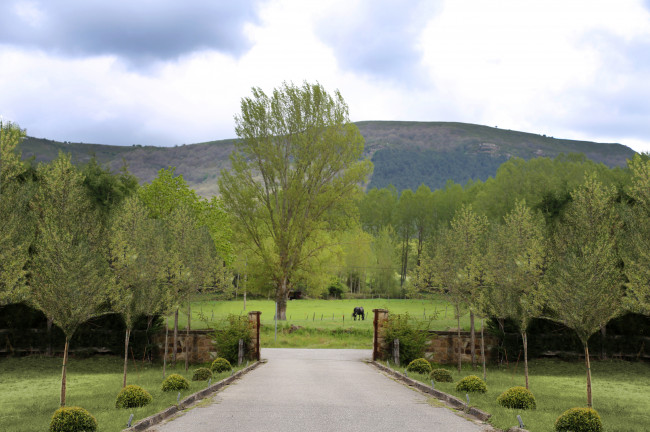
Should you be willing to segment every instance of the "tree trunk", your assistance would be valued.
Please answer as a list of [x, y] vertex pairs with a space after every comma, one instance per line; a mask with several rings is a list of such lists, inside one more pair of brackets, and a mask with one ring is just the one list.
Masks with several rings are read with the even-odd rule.
[[606, 352], [605, 349], [606, 326], [602, 325], [600, 331], [601, 329], [601, 352], [600, 359], [602, 360], [606, 360], [607, 358]]
[[185, 369], [186, 373], [188, 371], [189, 361], [189, 357], [190, 353], [189, 349], [190, 343], [190, 326], [191, 308], [189, 298], [188, 299], [188, 321], [186, 329], [185, 351]]
[[191, 330], [191, 300], [189, 296], [188, 297], [188, 317], [187, 326], [187, 330]]
[[286, 312], [288, 296], [289, 289], [288, 288], [286, 275], [281, 282], [280, 289], [276, 292], [277, 312], [277, 321], [286, 321]]
[[125, 351], [124, 358], [123, 379], [123, 388], [126, 387], [127, 376], [128, 358], [128, 350], [130, 335], [130, 329], [128, 328], [126, 329], [125, 338]]
[[526, 389], [529, 389], [529, 380], [528, 369], [527, 342], [527, 334], [526, 330], [521, 332], [522, 337], [524, 354], [524, 367], [525, 381], [525, 385]]
[[[505, 339], [504, 318], [497, 318], [498, 323], [502, 334], [502, 336], [500, 339], [499, 343], [502, 349], [500, 350], [499, 351], [499, 362], [502, 366], [504, 362], [505, 340]], [[506, 357], [506, 362], [507, 360], [507, 355]]]
[[66, 401], [66, 371], [68, 356], [69, 343], [69, 339], [66, 335], [64, 350], [64, 353], [62, 369], [61, 387], [60, 398], [60, 406], [64, 408]]
[[470, 342], [471, 346], [470, 348], [471, 352], [471, 356], [472, 368], [476, 369], [477, 364], [476, 364], [475, 341], [475, 321], [474, 314], [472, 310], [470, 310]]
[[459, 374], [461, 373], [462, 363], [462, 355], [461, 351], [462, 347], [461, 340], [460, 314], [460, 308], [456, 306], [457, 324], [458, 324], [457, 331], [458, 359], [458, 370]]
[[486, 380], [486, 360], [485, 356], [484, 335], [484, 321], [482, 318], [481, 323], [481, 352], [483, 371], [483, 378], [485, 382]]
[[172, 361], [172, 365], [175, 366], [176, 362], [176, 356], [178, 337], [178, 319], [179, 311], [177, 307], [175, 311], [174, 322], [173, 340]]
[[167, 317], [164, 317], [165, 327], [165, 344], [164, 348], [163, 367], [163, 380], [165, 379], [166, 373], [166, 369], [168, 350], [168, 326]]
[[47, 351], [46, 355], [49, 357], [53, 356], [52, 355], [52, 331], [53, 319], [48, 317], [47, 322], [47, 339], [48, 343], [47, 347]]
[[584, 343], [585, 353], [585, 357], [587, 373], [587, 405], [590, 409], [592, 406], [592, 394], [591, 377], [590, 362], [588, 345], [585, 341]]

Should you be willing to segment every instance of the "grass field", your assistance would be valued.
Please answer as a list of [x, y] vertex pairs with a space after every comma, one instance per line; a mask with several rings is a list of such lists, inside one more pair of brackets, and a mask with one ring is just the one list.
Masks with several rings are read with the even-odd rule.
[[[315, 300], [296, 300], [288, 302], [286, 314], [287, 318], [286, 324], [312, 328], [339, 328], [343, 327], [372, 329], [373, 309], [387, 309], [393, 314], [402, 314], [407, 312], [416, 319], [431, 320], [431, 329], [440, 330], [457, 327], [452, 305], [442, 296], [431, 300], [371, 299]], [[202, 316], [210, 321], [225, 317], [229, 314], [246, 314], [250, 311], [262, 311], [261, 320], [263, 325], [270, 325], [274, 324], [275, 302], [268, 300], [248, 300], [244, 311], [243, 301], [212, 301], [208, 299], [200, 299], [192, 302], [192, 329], [198, 329], [208, 327], [208, 323], [202, 320]], [[363, 307], [366, 313], [366, 320], [353, 322], [352, 315], [353, 309], [357, 306]], [[187, 317], [186, 311], [182, 309], [179, 318], [179, 328], [185, 328]], [[469, 315], [465, 314], [461, 319], [461, 326], [469, 331]], [[173, 318], [168, 318], [168, 324], [173, 327]]]
[[[372, 299], [314, 300], [296, 300], [288, 302], [286, 322], [278, 322], [277, 341], [275, 330], [275, 302], [267, 300], [248, 300], [244, 311], [243, 300], [235, 301], [212, 301], [206, 298], [192, 302], [192, 329], [213, 328], [218, 321], [231, 314], [244, 315], [251, 311], [261, 311], [261, 346], [266, 347], [291, 348], [313, 348], [368, 349], [372, 348], [373, 327], [373, 309], [387, 309], [393, 314], [408, 313], [416, 319], [429, 322], [430, 329], [441, 330], [458, 327], [452, 307], [442, 296], [431, 300]], [[352, 313], [355, 306], [362, 306], [366, 313], [366, 320], [352, 320]], [[187, 313], [179, 313], [179, 328], [184, 329], [187, 322]], [[461, 319], [461, 326], [469, 331], [469, 315], [465, 314]], [[168, 326], [173, 327], [173, 318], [168, 318]]]
[[[116, 409], [114, 404], [117, 394], [121, 391], [123, 359], [111, 356], [107, 357], [96, 356], [88, 359], [69, 359], [67, 385], [67, 406], [82, 406], [97, 418], [100, 432], [115, 432], [124, 429], [131, 413], [135, 413], [133, 423], [176, 404], [178, 392], [162, 392], [160, 388], [162, 381], [162, 365], [139, 365], [130, 364], [127, 384], [135, 384], [143, 387], [153, 395], [153, 402], [146, 407], [131, 409]], [[33, 357], [0, 359], [0, 405], [2, 409], [0, 416], [0, 431], [23, 432], [42, 432], [48, 430], [52, 414], [59, 406], [61, 358]], [[167, 368], [167, 374], [178, 373], [190, 380], [190, 389], [181, 392], [181, 399], [208, 386], [206, 381], [191, 381], [192, 371], [201, 365], [193, 365], [187, 373], [179, 363], [176, 368]], [[231, 373], [223, 373], [213, 377], [212, 382], [216, 382], [227, 377]]]
[[[491, 423], [498, 428], [505, 430], [519, 424], [515, 416], [520, 414], [527, 429], [533, 432], [553, 432], [555, 420], [561, 413], [570, 408], [586, 406], [586, 376], [584, 364], [580, 362], [567, 362], [559, 360], [539, 359], [530, 361], [530, 389], [536, 397], [537, 409], [529, 411], [505, 409], [497, 404], [496, 399], [502, 392], [511, 387], [524, 385], [523, 364], [518, 365], [511, 363], [508, 368], [489, 367], [487, 374], [488, 393], [484, 394], [470, 394], [470, 404], [492, 414]], [[592, 361], [593, 407], [599, 412], [606, 432], [650, 431], [650, 417], [648, 411], [650, 404], [650, 364], [618, 361]], [[476, 375], [482, 378], [482, 369], [472, 370], [470, 366], [465, 367], [460, 375], [451, 365], [443, 366], [451, 371], [455, 382], [466, 375]], [[442, 383], [435, 383], [437, 389], [465, 400], [467, 394], [455, 390], [455, 383]], [[410, 378], [417, 379], [430, 385], [430, 381], [427, 376], [409, 373]], [[403, 372], [405, 368], [395, 368]]]

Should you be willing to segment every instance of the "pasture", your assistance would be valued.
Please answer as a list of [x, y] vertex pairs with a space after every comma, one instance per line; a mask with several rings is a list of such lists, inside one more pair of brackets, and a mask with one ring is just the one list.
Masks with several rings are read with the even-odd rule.
[[[328, 348], [371, 349], [372, 345], [374, 309], [387, 309], [393, 314], [407, 314], [434, 330], [444, 330], [457, 327], [452, 305], [441, 295], [430, 300], [372, 299], [316, 300], [294, 300], [287, 303], [286, 321], [278, 321], [277, 341], [275, 331], [275, 303], [271, 300], [247, 300], [245, 311], [243, 299], [233, 301], [212, 301], [207, 295], [192, 302], [191, 306], [192, 314], [191, 328], [196, 329], [212, 328], [230, 314], [244, 315], [251, 311], [261, 311], [261, 347], [294, 348]], [[364, 307], [366, 315], [365, 320], [353, 320], [352, 313], [356, 306]], [[179, 314], [179, 329], [184, 329], [187, 324], [187, 313], [184, 307]], [[461, 328], [469, 330], [469, 314], [465, 312], [461, 319]], [[173, 317], [167, 317], [169, 327], [173, 328]], [[480, 326], [480, 320], [476, 320], [477, 330]]]

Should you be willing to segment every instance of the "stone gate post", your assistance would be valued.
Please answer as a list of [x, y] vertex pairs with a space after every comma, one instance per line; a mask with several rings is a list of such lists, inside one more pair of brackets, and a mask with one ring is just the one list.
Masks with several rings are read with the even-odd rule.
[[252, 340], [250, 348], [250, 353], [251, 359], [259, 361], [261, 353], [260, 346], [260, 319], [261, 311], [252, 311], [248, 313], [249, 320], [252, 324], [251, 328], [252, 334]]
[[384, 342], [383, 338], [381, 335], [381, 329], [388, 318], [388, 310], [382, 309], [373, 309], [374, 314], [373, 327], [373, 361], [382, 359], [383, 357], [382, 347]]

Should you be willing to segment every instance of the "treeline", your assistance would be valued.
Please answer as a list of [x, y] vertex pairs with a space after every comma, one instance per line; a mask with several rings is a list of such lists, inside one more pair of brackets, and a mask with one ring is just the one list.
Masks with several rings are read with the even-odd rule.
[[453, 183], [433, 192], [423, 185], [415, 193], [407, 189], [398, 196], [394, 188], [370, 190], [360, 203], [361, 222], [365, 231], [379, 238], [389, 232], [397, 245], [395, 252], [403, 295], [419, 297], [434, 293], [444, 293], [455, 306], [457, 318], [469, 308], [473, 334], [474, 317], [496, 318], [502, 326], [507, 318], [516, 324], [522, 336], [527, 386], [527, 329], [533, 319], [542, 317], [562, 324], [575, 332], [585, 350], [588, 402], [591, 406], [591, 382], [588, 339], [614, 318], [628, 312], [650, 315], [650, 163], [647, 155], [636, 155], [626, 168], [611, 169], [578, 156], [560, 157], [553, 160], [543, 158], [526, 161], [514, 159], [502, 164], [495, 177], [483, 182], [471, 182], [463, 187]]
[[228, 218], [217, 199], [205, 200], [198, 197], [179, 176], [174, 176], [174, 169], [161, 170], [157, 178], [140, 188], [136, 179], [125, 168], [116, 175], [93, 160], [81, 167], [73, 166], [68, 155], [62, 153], [52, 162], [35, 166], [21, 161], [14, 149], [26, 133], [16, 125], [9, 123], [0, 125], [0, 306], [22, 302], [42, 311], [49, 321], [62, 330], [65, 336], [61, 397], [61, 405], [65, 404], [65, 379], [69, 340], [81, 324], [96, 316], [112, 313], [120, 313], [126, 324], [124, 382], [126, 386], [126, 366], [130, 332], [137, 318], [147, 316], [150, 324], [155, 316], [175, 314], [174, 338], [177, 334], [178, 311], [182, 304], [188, 306], [193, 293], [222, 290], [232, 282], [227, 265], [233, 260]]

